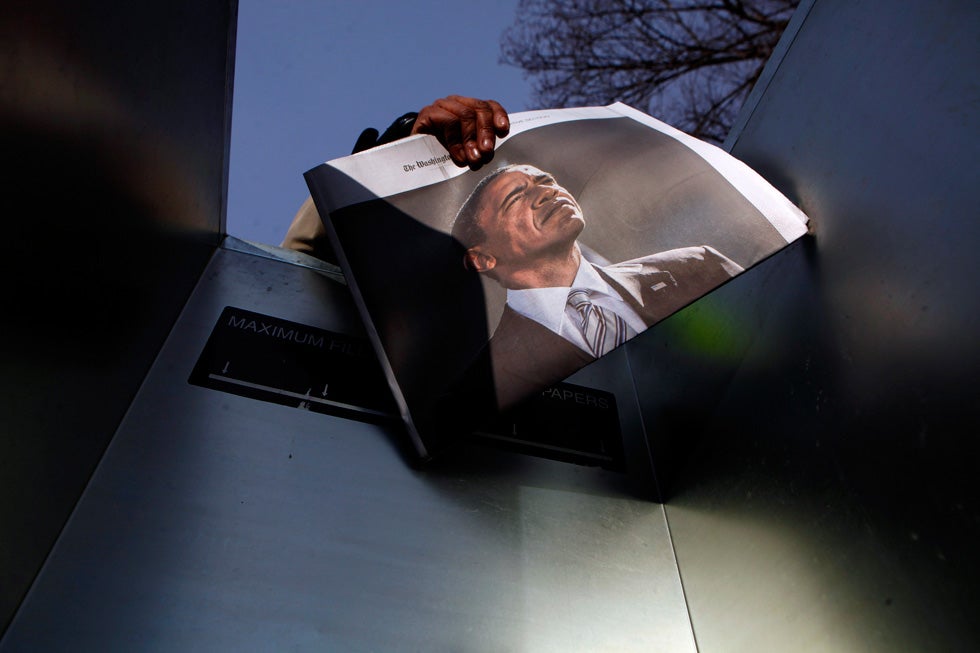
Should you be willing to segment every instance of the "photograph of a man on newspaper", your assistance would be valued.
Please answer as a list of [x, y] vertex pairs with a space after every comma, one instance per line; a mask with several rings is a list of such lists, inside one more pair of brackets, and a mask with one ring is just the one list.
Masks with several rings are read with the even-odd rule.
[[466, 248], [463, 265], [493, 279], [506, 290], [506, 305], [488, 346], [499, 405], [507, 406], [520, 397], [605, 354], [679, 308], [742, 271], [742, 267], [707, 244], [678, 248], [607, 266], [588, 261], [577, 239], [587, 225], [580, 203], [551, 174], [528, 164], [511, 164], [499, 168], [481, 180], [458, 211], [452, 226], [452, 236]]
[[311, 191], [341, 259], [344, 271], [419, 451], [423, 453], [502, 410], [510, 409], [561, 381], [782, 248], [805, 232], [805, 216], [759, 176], [720, 150], [686, 136], [622, 104], [608, 107], [512, 113], [510, 134], [497, 142], [493, 159], [477, 169], [457, 168], [436, 140], [416, 137], [324, 164], [306, 174]]

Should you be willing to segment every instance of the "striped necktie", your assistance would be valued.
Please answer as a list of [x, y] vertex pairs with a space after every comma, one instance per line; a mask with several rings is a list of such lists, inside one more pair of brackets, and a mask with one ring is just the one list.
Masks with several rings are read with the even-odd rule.
[[626, 342], [629, 337], [628, 327], [625, 321], [611, 310], [603, 309], [591, 301], [588, 290], [580, 289], [572, 289], [569, 293], [567, 302], [578, 312], [581, 319], [579, 326], [585, 340], [594, 356], [599, 357], [607, 353], [616, 347]]

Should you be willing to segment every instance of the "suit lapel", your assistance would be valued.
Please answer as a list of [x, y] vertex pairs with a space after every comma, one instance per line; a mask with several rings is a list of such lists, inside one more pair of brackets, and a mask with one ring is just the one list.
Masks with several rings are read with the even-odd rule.
[[537, 322], [518, 313], [506, 305], [500, 322], [491, 341], [494, 347], [509, 354], [518, 354], [526, 360], [576, 359], [584, 364], [593, 360], [592, 356]]
[[605, 268], [596, 266], [596, 270], [603, 279], [620, 294], [620, 295], [649, 326], [665, 317], [671, 291], [677, 286], [676, 280], [669, 271], [639, 264], [624, 264]]

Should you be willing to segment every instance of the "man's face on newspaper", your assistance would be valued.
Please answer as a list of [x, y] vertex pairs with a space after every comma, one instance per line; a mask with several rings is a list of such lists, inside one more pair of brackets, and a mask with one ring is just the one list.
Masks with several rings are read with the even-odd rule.
[[583, 229], [585, 224], [581, 208], [573, 196], [555, 181], [553, 176], [532, 166], [518, 166], [493, 179], [482, 194], [478, 220], [487, 237], [482, 249], [496, 257], [498, 264], [510, 265], [521, 264], [533, 264], [533, 260], [567, 252]]

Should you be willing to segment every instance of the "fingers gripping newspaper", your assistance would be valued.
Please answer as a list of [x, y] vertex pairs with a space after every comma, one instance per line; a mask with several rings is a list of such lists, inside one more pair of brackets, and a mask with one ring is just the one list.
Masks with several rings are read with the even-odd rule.
[[421, 135], [322, 164], [304, 175], [416, 449], [422, 458], [490, 415], [510, 409], [609, 352], [807, 233], [807, 216], [756, 173], [720, 149], [690, 136], [619, 102], [607, 107], [520, 112], [511, 116], [511, 133], [499, 141], [493, 161], [476, 171], [457, 167], [434, 137]]

